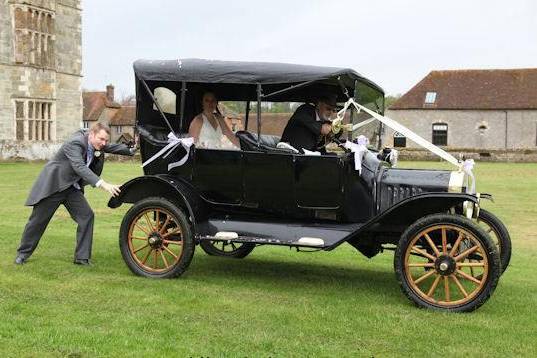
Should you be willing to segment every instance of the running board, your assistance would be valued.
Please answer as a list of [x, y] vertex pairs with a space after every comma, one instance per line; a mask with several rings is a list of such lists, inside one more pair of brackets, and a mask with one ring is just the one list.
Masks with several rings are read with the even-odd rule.
[[359, 228], [362, 224], [343, 224], [320, 222], [312, 222], [308, 223], [298, 222], [290, 222], [278, 221], [266, 222], [244, 220], [222, 219], [213, 218], [201, 223], [197, 227], [197, 239], [204, 240], [230, 242], [263, 244], [308, 247], [326, 248], [331, 247], [340, 242], [343, 241]]
[[199, 236], [196, 238], [200, 241], [214, 241], [230, 243], [252, 243], [260, 245], [276, 245], [298, 247], [315, 247], [322, 248], [326, 247], [323, 239], [317, 238], [305, 237], [295, 241], [290, 241], [282, 240], [274, 238], [266, 237], [238, 236], [238, 235], [232, 238], [230, 237], [226, 237], [217, 234], [213, 236]]

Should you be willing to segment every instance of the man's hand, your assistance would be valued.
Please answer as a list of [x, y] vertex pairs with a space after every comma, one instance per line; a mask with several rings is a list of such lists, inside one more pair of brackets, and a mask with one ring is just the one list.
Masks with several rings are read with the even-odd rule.
[[104, 181], [98, 186], [102, 189], [106, 191], [111, 195], [114, 196], [114, 197], [119, 195], [121, 191], [119, 185], [110, 184]]
[[331, 124], [327, 123], [323, 123], [321, 129], [321, 133], [322, 135], [326, 135], [330, 133], [332, 129], [332, 128]]

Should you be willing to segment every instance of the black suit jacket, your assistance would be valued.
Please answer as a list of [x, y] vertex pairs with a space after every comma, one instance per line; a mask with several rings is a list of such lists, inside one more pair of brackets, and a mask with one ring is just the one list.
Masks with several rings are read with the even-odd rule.
[[[82, 189], [84, 185], [90, 185], [95, 186], [103, 169], [104, 161], [104, 155], [95, 156], [90, 164], [89, 169], [86, 165], [86, 156], [88, 145], [88, 132], [83, 130], [79, 130], [68, 140], [64, 143], [52, 159], [46, 164], [33, 186], [25, 205], [32, 206], [36, 204], [43, 199], [57, 192], [67, 189], [75, 183], [79, 183]], [[103, 152], [125, 155], [134, 155], [129, 148], [123, 144], [108, 144], [100, 151]]]
[[306, 149], [312, 151], [316, 150], [320, 137], [323, 121], [316, 121], [316, 108], [311, 104], [304, 104], [297, 108], [297, 109], [290, 119], [286, 126], [282, 135], [281, 141], [288, 143], [297, 149]]

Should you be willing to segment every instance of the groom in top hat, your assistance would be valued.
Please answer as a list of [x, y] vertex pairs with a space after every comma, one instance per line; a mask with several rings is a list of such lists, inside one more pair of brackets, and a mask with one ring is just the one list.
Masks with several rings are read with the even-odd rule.
[[110, 133], [109, 127], [101, 123], [96, 123], [89, 131], [79, 130], [68, 140], [61, 147], [52, 159], [46, 164], [33, 186], [25, 205], [34, 207], [25, 227], [15, 261], [19, 265], [24, 264], [36, 248], [48, 224], [58, 207], [63, 204], [74, 221], [78, 224], [76, 236], [76, 246], [74, 258], [74, 264], [89, 265], [90, 261], [93, 235], [94, 214], [92, 210], [84, 196], [84, 186], [88, 184], [102, 189], [115, 196], [121, 192], [119, 186], [107, 183], [99, 177], [102, 171], [104, 163], [104, 157], [103, 152], [124, 155], [133, 155], [136, 149], [123, 144], [108, 144]]
[[282, 135], [281, 142], [286, 142], [298, 150], [305, 149], [311, 151], [315, 151], [320, 140], [320, 137], [329, 134], [332, 129], [330, 119], [336, 110], [337, 102], [337, 96], [334, 94], [325, 94], [318, 97], [315, 106], [311, 104], [307, 103], [298, 107], [287, 124]]

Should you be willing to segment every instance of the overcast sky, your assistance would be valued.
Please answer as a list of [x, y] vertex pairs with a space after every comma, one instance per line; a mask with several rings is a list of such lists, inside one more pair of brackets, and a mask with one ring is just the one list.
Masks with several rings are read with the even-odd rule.
[[497, 0], [404, 1], [393, 0], [371, 1], [273, 0], [260, 2], [252, 1], [108, 0], [83, 0], [83, 88], [90, 90], [103, 90], [107, 83], [116, 85], [116, 98], [134, 93], [132, 62], [140, 58], [153, 59], [202, 58], [225, 60], [268, 61], [343, 67], [350, 67], [377, 83], [389, 94], [404, 93], [432, 70], [478, 68], [518, 68], [537, 67], [537, 0]]

